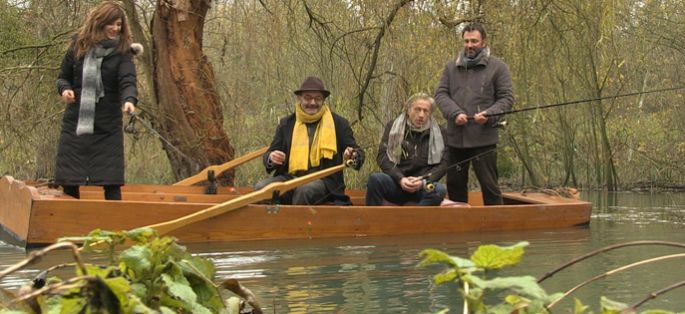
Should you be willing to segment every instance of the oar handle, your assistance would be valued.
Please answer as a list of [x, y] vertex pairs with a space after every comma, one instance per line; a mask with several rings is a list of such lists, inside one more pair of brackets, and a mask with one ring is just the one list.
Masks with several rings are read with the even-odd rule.
[[268, 149], [268, 147], [263, 147], [263, 148], [250, 152], [240, 157], [220, 165], [213, 165], [206, 168], [194, 175], [173, 184], [179, 186], [189, 186], [197, 183], [202, 182], [207, 180], [209, 171], [215, 171], [215, 177], [219, 177], [223, 173], [238, 166], [264, 154]]
[[346, 166], [344, 163], [339, 165], [308, 174], [304, 176], [282, 182], [274, 182], [261, 189], [241, 196], [223, 203], [215, 205], [191, 214], [172, 220], [151, 225], [145, 226], [156, 230], [159, 235], [167, 234], [179, 228], [229, 212], [259, 201], [271, 198], [274, 191], [282, 193], [291, 190], [315, 180], [323, 178], [342, 170]]

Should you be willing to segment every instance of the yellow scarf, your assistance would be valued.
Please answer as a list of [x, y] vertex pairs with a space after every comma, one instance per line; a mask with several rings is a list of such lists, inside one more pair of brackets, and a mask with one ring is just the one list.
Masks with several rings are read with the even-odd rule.
[[[290, 149], [288, 173], [293, 174], [299, 171], [307, 171], [310, 163], [312, 167], [319, 167], [321, 158], [332, 159], [337, 152], [337, 144], [335, 128], [332, 114], [327, 105], [323, 105], [321, 109], [316, 114], [310, 115], [302, 111], [300, 103], [296, 103], [296, 120], [292, 137], [292, 144]], [[312, 123], [319, 120], [311, 146], [310, 152], [309, 139], [306, 123]]]

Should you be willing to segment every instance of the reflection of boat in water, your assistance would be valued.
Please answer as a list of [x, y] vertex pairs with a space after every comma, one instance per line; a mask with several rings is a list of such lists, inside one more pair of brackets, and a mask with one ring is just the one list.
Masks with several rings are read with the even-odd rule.
[[[590, 220], [591, 204], [580, 200], [542, 193], [504, 193], [505, 206], [482, 206], [480, 193], [470, 194], [471, 206], [448, 207], [390, 206], [371, 207], [363, 206], [364, 190], [347, 191], [355, 206], [320, 205], [312, 206], [249, 204], [208, 219], [186, 225], [169, 233], [185, 243], [248, 240], [347, 237], [378, 235], [421, 234], [559, 228], [587, 224]], [[0, 179], [0, 233], [4, 241], [21, 246], [31, 246], [51, 243], [60, 237], [86, 234], [96, 228], [108, 230], [124, 230], [173, 220], [239, 197], [252, 191], [246, 188], [229, 189], [220, 187], [217, 194], [205, 194], [205, 187], [172, 185], [127, 185], [122, 187], [123, 201], [104, 201], [100, 187], [82, 187], [81, 199], [73, 199], [52, 188], [31, 186], [7, 176]]]

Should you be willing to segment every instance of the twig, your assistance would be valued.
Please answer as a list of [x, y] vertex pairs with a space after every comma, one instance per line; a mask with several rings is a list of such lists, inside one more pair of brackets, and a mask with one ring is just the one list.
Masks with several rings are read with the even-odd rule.
[[584, 255], [576, 258], [566, 263], [547, 273], [537, 280], [538, 284], [545, 280], [551, 277], [558, 272], [592, 256], [605, 252], [624, 247], [644, 245], [661, 245], [678, 247], [685, 248], [685, 244], [675, 242], [663, 241], [634, 241], [613, 245], [607, 246], [591, 252]]
[[677, 288], [685, 286], [685, 280], [679, 282], [667, 287], [651, 293], [649, 293], [647, 297], [641, 301], [636, 303], [629, 308], [634, 310], [638, 307], [650, 300], [654, 299], [658, 296], [662, 294], [666, 293]]
[[59, 243], [53, 244], [41, 250], [31, 252], [27, 258], [15, 264], [0, 272], [0, 279], [16, 271], [24, 268], [38, 262], [45, 255], [49, 252], [55, 250], [68, 248], [72, 250], [72, 253], [76, 262], [80, 269], [85, 275], [86, 269], [81, 257], [78, 246], [76, 244], [69, 242], [63, 242]]
[[359, 92], [358, 111], [358, 118], [361, 122], [363, 118], [362, 113], [362, 109], [364, 105], [364, 98], [373, 76], [376, 66], [383, 38], [387, 30], [390, 26], [399, 10], [414, 0], [400, 0], [393, 8], [389, 15], [387, 17], [382, 23], [376, 36], [373, 47], [373, 51], [369, 67]]
[[249, 304], [253, 308], [253, 312], [257, 314], [262, 314], [263, 312], [261, 306], [257, 300], [253, 292], [247, 288], [241, 285], [238, 280], [234, 279], [227, 279], [221, 283], [221, 287], [225, 288], [239, 296]]
[[12, 300], [11, 303], [16, 303], [31, 299], [36, 297], [41, 294], [48, 293], [55, 291], [72, 289], [81, 286], [76, 282], [84, 280], [85, 281], [91, 281], [98, 280], [98, 278], [94, 276], [77, 276], [79, 277], [74, 277], [59, 283], [47, 286], [43, 288], [34, 291], [28, 294], [24, 295]]
[[592, 282], [609, 276], [624, 270], [647, 264], [658, 261], [670, 259], [675, 258], [681, 258], [685, 257], [685, 253], [677, 254], [662, 256], [637, 262], [617, 268], [612, 270], [596, 276], [581, 283], [572, 288], [566, 292], [559, 298], [545, 307], [548, 309], [550, 309], [557, 304], [566, 297], [580, 288]]

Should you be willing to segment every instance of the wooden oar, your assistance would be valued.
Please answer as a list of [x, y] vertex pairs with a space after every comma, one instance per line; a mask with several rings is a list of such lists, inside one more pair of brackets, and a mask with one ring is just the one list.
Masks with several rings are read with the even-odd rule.
[[242, 156], [220, 165], [216, 165], [210, 166], [206, 168], [198, 173], [192, 176], [175, 183], [172, 185], [185, 186], [189, 186], [201, 182], [206, 181], [208, 173], [212, 169], [214, 172], [216, 177], [220, 176], [224, 172], [236, 167], [244, 163], [262, 155], [268, 150], [268, 147], [264, 147], [260, 149], [253, 151]]
[[151, 225], [145, 226], [156, 230], [159, 235], [164, 235], [182, 227], [229, 212], [259, 201], [271, 198], [275, 190], [282, 193], [293, 189], [318, 179], [323, 178], [342, 170], [346, 165], [342, 164], [283, 182], [275, 182], [268, 185], [262, 189], [249, 193], [228, 201], [176, 219]]

